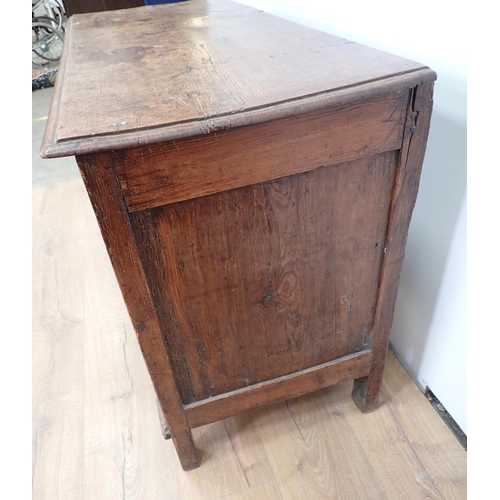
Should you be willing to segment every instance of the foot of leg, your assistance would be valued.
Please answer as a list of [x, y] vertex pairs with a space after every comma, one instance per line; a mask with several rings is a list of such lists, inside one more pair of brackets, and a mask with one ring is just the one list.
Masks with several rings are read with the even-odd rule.
[[180, 432], [170, 432], [177, 453], [182, 467], [185, 472], [199, 467], [200, 463], [199, 454], [195, 447], [192, 435], [191, 430], [188, 428]]
[[359, 409], [364, 413], [370, 412], [376, 409], [378, 405], [377, 404], [382, 378], [381, 370], [379, 375], [377, 372], [369, 374], [369, 376], [354, 380], [352, 395], [353, 400]]

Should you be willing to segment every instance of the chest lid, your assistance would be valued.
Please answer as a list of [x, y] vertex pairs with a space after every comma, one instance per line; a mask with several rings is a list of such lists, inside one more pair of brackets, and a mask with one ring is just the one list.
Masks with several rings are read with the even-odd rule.
[[420, 64], [287, 21], [243, 5], [225, 0], [190, 0], [185, 2], [71, 16], [68, 24], [63, 53], [41, 153], [44, 158], [91, 153], [108, 149], [119, 149], [271, 120], [275, 117], [308, 111], [308, 107], [328, 104], [336, 93], [361, 93], [369, 87], [372, 91], [389, 80], [403, 88], [417, 84], [424, 78], [434, 78], [432, 71]]

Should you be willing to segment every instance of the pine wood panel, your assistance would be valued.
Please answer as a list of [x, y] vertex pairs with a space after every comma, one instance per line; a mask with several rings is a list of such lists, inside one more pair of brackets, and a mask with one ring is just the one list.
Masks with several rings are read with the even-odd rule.
[[[33, 304], [33, 321], [38, 325], [34, 330], [34, 341], [44, 341], [56, 343], [60, 338], [64, 340], [64, 333], [75, 330], [81, 331], [83, 315], [83, 294], [78, 296], [78, 308], [74, 302], [75, 298], [70, 302], [72, 295], [71, 284], [71, 276], [76, 287], [83, 286], [83, 270], [84, 218], [79, 209], [87, 195], [79, 190], [79, 185], [71, 184], [64, 190], [61, 185], [49, 187], [34, 199], [33, 208], [37, 211], [33, 218], [33, 267], [40, 271], [35, 276], [32, 292]], [[44, 288], [49, 281], [54, 292], [50, 295], [45, 293]], [[82, 258], [78, 261], [73, 262], [67, 259], [74, 253]], [[69, 221], [73, 221], [73, 227], [68, 227]], [[54, 214], [60, 214], [59, 220]]]
[[[73, 405], [61, 404], [47, 398], [43, 404], [37, 406], [33, 413], [32, 458], [32, 500], [61, 499], [81, 499], [84, 481], [82, 465], [83, 451], [82, 431], [83, 427], [83, 404], [77, 404]], [[35, 350], [33, 354], [36, 356], [40, 353]]]
[[[113, 303], [120, 304], [118, 287], [107, 284], [103, 264], [107, 257], [103, 246], [95, 237], [87, 240], [83, 267], [82, 246], [66, 247], [81, 211], [87, 214], [91, 211], [83, 184], [76, 181], [53, 188], [42, 188], [34, 192], [34, 211], [45, 206], [44, 217], [34, 216], [34, 258], [33, 281], [40, 294], [34, 295], [34, 312], [40, 309], [41, 294], [56, 300], [58, 288], [66, 291], [66, 314], [80, 318], [84, 327], [80, 336], [81, 343], [53, 349], [49, 343], [34, 338], [33, 365], [33, 408], [35, 420], [40, 407], [47, 418], [41, 440], [40, 427], [33, 427], [35, 450], [33, 483], [34, 497], [46, 500], [98, 498], [105, 492], [116, 494], [113, 498], [218, 499], [290, 498], [302, 500], [318, 492], [317, 498], [376, 498], [382, 491], [384, 500], [438, 498], [449, 500], [466, 497], [466, 453], [410, 378], [389, 351], [382, 387], [382, 404], [375, 413], [360, 414], [349, 395], [353, 382], [343, 383], [291, 401], [252, 411], [193, 431], [202, 453], [203, 467], [188, 473], [182, 471], [171, 441], [164, 441], [161, 436], [152, 385], [142, 387], [138, 371], [131, 370], [130, 394], [123, 395], [119, 383], [111, 384], [106, 369], [92, 376], [93, 394], [83, 391], [89, 372], [85, 368], [89, 357], [109, 355], [105, 349], [96, 349], [95, 344], [108, 342], [103, 336], [127, 336], [119, 322], [110, 321], [108, 333], [97, 327], [95, 314], [87, 314], [82, 305], [100, 284]], [[46, 247], [66, 260], [67, 269], [58, 282], [47, 278], [47, 266], [41, 264]], [[143, 362], [138, 344], [130, 338], [127, 358], [115, 356], [117, 379], [126, 371], [126, 366]], [[57, 394], [81, 397], [79, 405], [66, 397], [54, 398], [50, 380], [57, 372]], [[59, 315], [52, 323], [51, 331], [65, 332], [69, 322]], [[366, 497], [361, 496], [366, 478], [367, 465], [375, 484]], [[95, 220], [90, 216], [83, 230], [91, 234], [98, 232]], [[54, 242], [47, 228], [59, 223], [61, 237]], [[40, 331], [44, 317], [37, 313], [33, 317], [35, 331]], [[70, 198], [75, 211], [67, 215]], [[126, 314], [123, 301], [117, 314]], [[92, 399], [102, 388], [104, 397]], [[74, 362], [80, 356], [85, 362]]]

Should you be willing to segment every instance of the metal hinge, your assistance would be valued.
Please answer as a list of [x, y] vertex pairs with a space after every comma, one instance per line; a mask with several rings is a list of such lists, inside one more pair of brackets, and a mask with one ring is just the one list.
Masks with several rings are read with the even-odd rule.
[[411, 134], [415, 133], [417, 126], [416, 124], [418, 115], [418, 111], [412, 111], [411, 114], [411, 119], [410, 130], [409, 128]]

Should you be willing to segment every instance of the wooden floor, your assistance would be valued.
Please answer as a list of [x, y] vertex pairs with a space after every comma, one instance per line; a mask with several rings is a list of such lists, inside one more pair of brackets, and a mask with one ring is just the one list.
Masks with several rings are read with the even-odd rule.
[[194, 439], [204, 458], [200, 469], [183, 473], [171, 442], [162, 439], [154, 392], [81, 180], [33, 190], [33, 498], [38, 499], [211, 499], [244, 500], [307, 499], [466, 499], [466, 453], [394, 357], [389, 354], [379, 409], [363, 416], [350, 400], [351, 383], [340, 384], [294, 400], [252, 412], [194, 430]]

